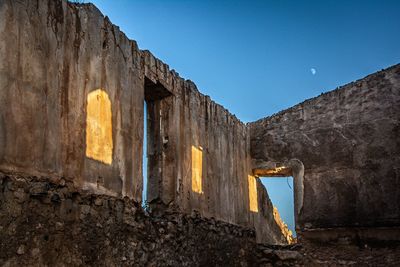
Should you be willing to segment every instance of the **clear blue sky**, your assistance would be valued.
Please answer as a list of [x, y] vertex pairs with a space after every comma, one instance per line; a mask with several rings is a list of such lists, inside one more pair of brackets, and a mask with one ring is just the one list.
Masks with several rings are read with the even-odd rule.
[[[92, 2], [119, 27], [128, 37], [137, 41], [141, 49], [149, 49], [156, 56], [168, 64], [183, 77], [194, 81], [202, 93], [209, 95], [217, 102], [223, 105], [244, 122], [253, 121], [292, 106], [308, 98], [313, 97], [379, 70], [400, 62], [400, 0], [353, 0], [288, 1], [282, 0], [260, 1], [215, 1], [203, 0], [199, 1], [155, 0], [93, 0]], [[270, 191], [272, 200], [276, 205], [273, 195], [280, 195], [280, 188], [272, 185]], [[281, 213], [286, 213], [286, 206], [282, 204]], [[285, 178], [282, 183], [287, 187]], [[293, 218], [285, 218], [288, 222]]]

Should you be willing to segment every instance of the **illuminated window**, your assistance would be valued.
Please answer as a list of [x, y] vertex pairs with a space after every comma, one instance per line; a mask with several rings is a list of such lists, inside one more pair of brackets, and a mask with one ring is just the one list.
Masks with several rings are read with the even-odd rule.
[[254, 212], [258, 212], [258, 203], [257, 190], [257, 186], [256, 179], [254, 176], [248, 175], [248, 180], [249, 198], [249, 205], [250, 211]]
[[106, 92], [100, 89], [98, 89], [89, 93], [87, 99], [87, 108], [86, 131], [86, 157], [111, 165], [112, 161], [113, 144], [112, 135], [112, 123], [111, 102]]
[[193, 146], [192, 147], [192, 191], [201, 194], [203, 193], [202, 188], [202, 150]]

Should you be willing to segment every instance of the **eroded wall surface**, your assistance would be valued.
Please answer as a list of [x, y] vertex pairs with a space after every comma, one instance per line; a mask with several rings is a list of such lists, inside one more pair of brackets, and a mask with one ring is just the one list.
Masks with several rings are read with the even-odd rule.
[[[248, 224], [249, 220], [248, 190], [241, 190], [247, 188], [247, 175], [251, 173], [249, 158], [249, 141], [247, 127], [221, 106], [215, 103], [207, 96], [202, 95], [193, 83], [182, 79], [172, 73], [170, 80], [159, 75], [155, 76], [157, 80], [161, 80], [166, 88], [170, 88], [174, 95], [158, 101], [158, 113], [156, 119], [156, 125], [160, 124], [161, 130], [160, 143], [164, 143], [156, 153], [162, 154], [158, 163], [162, 170], [158, 178], [149, 177], [149, 182], [155, 186], [148, 198], [148, 202], [157, 201], [169, 206], [172, 202], [188, 212], [193, 208], [200, 211], [203, 215], [216, 217], [231, 222]], [[153, 74], [161, 73], [166, 66], [147, 52], [145, 60], [146, 64], [146, 76], [154, 78]]]
[[[125, 195], [140, 201], [142, 186], [142, 167], [143, 79], [140, 75], [140, 53], [135, 42], [128, 40], [123, 33], [106, 18], [92, 5], [75, 5], [62, 1], [14, 1], [0, 0], [0, 166], [2, 170], [15, 171], [31, 174], [72, 179], [86, 189], [102, 193], [117, 195]], [[105, 111], [105, 106], [97, 103], [90, 103], [90, 92], [100, 90], [110, 103], [110, 110]], [[91, 107], [95, 109], [92, 113], [103, 112], [91, 125], [87, 119]], [[86, 146], [86, 140], [94, 140], [91, 147]], [[106, 150], [98, 148], [105, 145], [109, 146]], [[99, 102], [99, 94], [92, 99]], [[107, 158], [94, 157], [95, 153]], [[112, 129], [106, 127], [112, 122]]]
[[140, 205], [132, 200], [109, 196], [86, 194], [68, 182], [61, 183], [52, 183], [45, 179], [41, 180], [31, 177], [5, 176], [0, 173], [0, 266], [7, 266], [257, 266], [256, 246], [254, 230], [223, 222], [175, 212], [156, 217], [146, 215]]
[[[180, 78], [178, 74], [148, 52], [139, 50], [135, 42], [130, 40], [91, 4], [73, 4], [58, 0], [36, 1], [14, 1], [0, 0], [0, 136], [0, 169], [4, 172], [47, 177], [57, 181], [63, 178], [76, 184], [78, 188], [94, 193], [121, 197], [127, 196], [137, 202], [141, 202], [142, 190], [143, 110], [144, 100], [148, 102], [148, 112], [152, 131], [148, 149], [149, 164], [148, 200], [156, 212], [173, 209], [189, 214], [196, 210], [203, 217], [211, 217], [238, 225], [260, 229], [267, 223], [270, 230], [262, 229], [263, 235], [257, 235], [259, 240], [271, 242], [286, 242], [274, 221], [272, 205], [264, 207], [268, 197], [260, 182], [255, 180], [256, 188], [250, 191], [248, 177], [252, 174], [250, 152], [250, 138], [247, 126], [221, 106], [199, 92], [193, 82]], [[256, 201], [257, 210], [250, 210], [250, 193]]]
[[134, 201], [111, 196], [86, 194], [67, 181], [51, 182], [33, 177], [5, 175], [0, 172], [0, 265], [13, 267], [28, 266], [328, 266], [400, 266], [400, 245], [393, 244], [389, 247], [370, 247], [369, 243], [361, 246], [328, 244], [281, 246], [255, 243], [254, 230], [211, 219], [202, 218], [196, 215], [187, 215], [180, 213], [170, 213], [155, 217], [146, 215], [140, 205]]
[[295, 158], [300, 160], [304, 165], [304, 204], [298, 222], [301, 230], [319, 228], [342, 227], [369, 227], [400, 226], [400, 64], [395, 66], [368, 76], [338, 89], [321, 95], [272, 116], [250, 124], [251, 140], [251, 155], [258, 164], [265, 162], [282, 162]]
[[[151, 145], [149, 159], [156, 157], [156, 168], [159, 172], [156, 177], [149, 176], [148, 200], [155, 209], [176, 206], [184, 212], [189, 213], [196, 209], [204, 217], [212, 217], [236, 224], [256, 227], [259, 241], [274, 243], [286, 243], [285, 239], [273, 219], [273, 209], [267, 193], [260, 182], [253, 177], [256, 192], [252, 195], [252, 184], [248, 182], [252, 172], [251, 165], [249, 132], [247, 126], [241, 122], [224, 108], [199, 92], [193, 82], [180, 78], [175, 71], [170, 71], [168, 66], [157, 59], [148, 51], [144, 51], [145, 75], [154, 82], [158, 81], [174, 95], [152, 103], [148, 117], [152, 118], [148, 124], [158, 125], [160, 134], [157, 148]], [[251, 203], [251, 197], [255, 198], [256, 203]]]

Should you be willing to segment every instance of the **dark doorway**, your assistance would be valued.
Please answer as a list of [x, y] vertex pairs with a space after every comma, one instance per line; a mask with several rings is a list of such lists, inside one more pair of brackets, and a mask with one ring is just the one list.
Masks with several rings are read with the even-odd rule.
[[161, 111], [162, 100], [172, 95], [166, 88], [159, 83], [156, 83], [145, 77], [144, 94], [145, 98], [144, 105], [144, 122], [143, 155], [143, 193], [142, 198], [144, 207], [148, 208], [150, 203], [159, 197], [159, 185], [162, 178], [162, 158], [164, 139], [165, 137], [162, 132], [162, 123], [163, 117]]

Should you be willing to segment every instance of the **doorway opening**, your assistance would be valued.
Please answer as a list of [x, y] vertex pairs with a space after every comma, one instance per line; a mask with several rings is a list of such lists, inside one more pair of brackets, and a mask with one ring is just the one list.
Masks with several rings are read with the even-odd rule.
[[298, 159], [293, 158], [282, 163], [270, 161], [262, 161], [255, 164], [256, 168], [253, 169], [253, 174], [258, 177], [267, 178], [261, 180], [274, 206], [274, 217], [278, 225], [282, 225], [281, 230], [285, 237], [290, 241], [289, 229], [293, 237], [293, 243], [298, 241], [294, 238], [301, 228], [301, 218], [303, 209], [304, 191], [304, 164]]
[[296, 238], [295, 221], [294, 192], [293, 190], [294, 186], [293, 181], [293, 177], [289, 176], [287, 177], [260, 177], [261, 182], [266, 189], [274, 207], [274, 218], [276, 222], [280, 227], [282, 232], [289, 240], [292, 235], [294, 243]]
[[[286, 214], [284, 218], [293, 235], [297, 235], [301, 231], [302, 221], [304, 194], [304, 165], [299, 159], [293, 158], [282, 163], [270, 161], [262, 161], [255, 164], [256, 168], [253, 169], [253, 174], [258, 177], [271, 177], [262, 181], [274, 205], [278, 206], [273, 215], [279, 215], [279, 213]], [[273, 216], [277, 218], [281, 216]]]
[[149, 210], [151, 202], [159, 198], [160, 190], [162, 189], [159, 188], [163, 170], [162, 166], [163, 162], [163, 147], [165, 143], [165, 137], [163, 133], [163, 124], [162, 103], [163, 99], [172, 95], [164, 86], [157, 82], [156, 83], [146, 77], [145, 76], [144, 89], [144, 104], [143, 109], [144, 113], [143, 120], [143, 152], [142, 156], [143, 170], [143, 180], [142, 205], [145, 210]]

